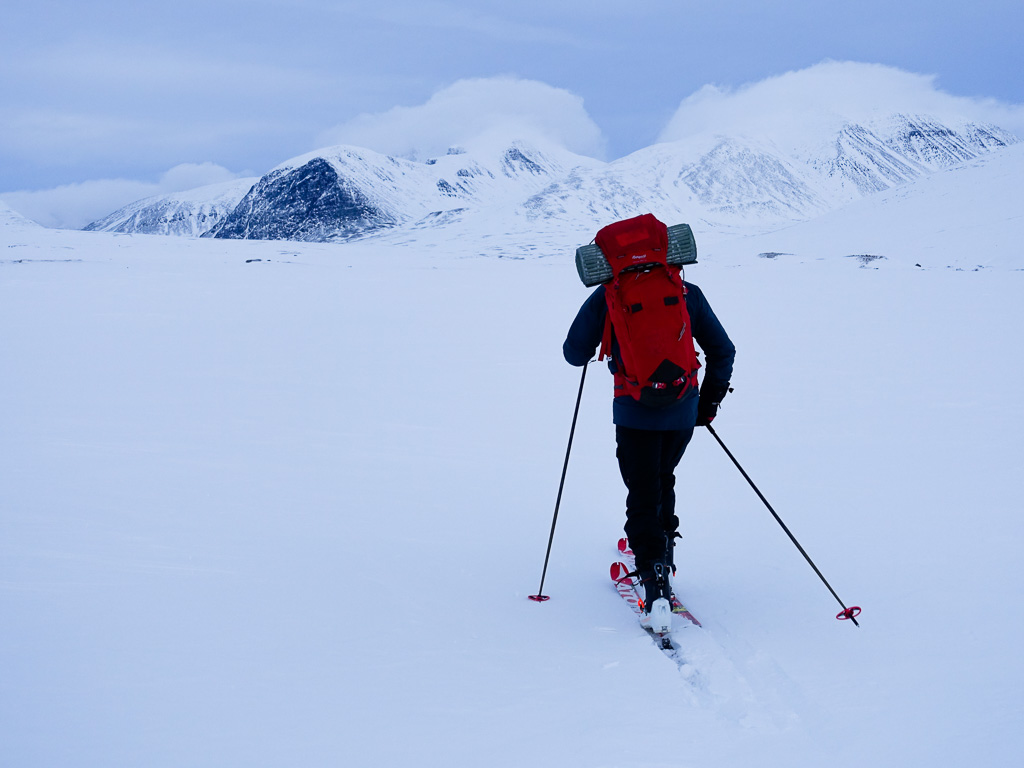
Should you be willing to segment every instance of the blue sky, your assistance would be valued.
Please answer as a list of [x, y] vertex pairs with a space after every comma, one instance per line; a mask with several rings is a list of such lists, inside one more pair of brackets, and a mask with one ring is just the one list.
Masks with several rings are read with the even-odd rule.
[[[233, 174], [259, 174], [289, 157], [315, 149], [342, 126], [401, 107], [417, 107], [467, 77], [536, 80], [574, 97], [601, 136], [588, 152], [613, 159], [655, 142], [686, 98], [708, 83], [730, 90], [828, 59], [878, 63], [934, 77], [936, 87], [951, 94], [1024, 104], [1024, 4], [1018, 0], [980, 0], [970, 3], [866, 0], [854, 3], [789, 0], [783, 5], [750, 0], [634, 0], [630, 2], [531, 0], [342, 1], [310, 0], [180, 0], [174, 3], [38, 0], [5, 8], [0, 37], [0, 192], [45, 190], [113, 179], [158, 186], [168, 172], [214, 181]], [[454, 130], [463, 118], [449, 115]]]

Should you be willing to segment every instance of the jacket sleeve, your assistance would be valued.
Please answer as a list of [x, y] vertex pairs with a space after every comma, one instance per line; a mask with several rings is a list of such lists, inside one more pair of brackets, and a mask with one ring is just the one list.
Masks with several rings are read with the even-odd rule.
[[707, 388], [725, 389], [731, 379], [735, 355], [735, 347], [701, 291], [696, 285], [687, 283], [687, 307], [691, 320], [693, 337], [705, 355], [705, 368], [702, 389]]
[[567, 362], [575, 366], [583, 366], [593, 357], [602, 340], [607, 310], [604, 295], [604, 288], [602, 284], [591, 294], [581, 307], [570, 327], [563, 346], [563, 355]]

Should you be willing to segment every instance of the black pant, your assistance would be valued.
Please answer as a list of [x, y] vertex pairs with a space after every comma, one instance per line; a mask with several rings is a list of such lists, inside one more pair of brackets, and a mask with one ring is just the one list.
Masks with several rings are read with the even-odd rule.
[[621, 474], [627, 489], [625, 532], [636, 558], [638, 569], [665, 558], [679, 524], [675, 509], [674, 472], [693, 434], [693, 429], [666, 431], [655, 431], [616, 426], [617, 457]]

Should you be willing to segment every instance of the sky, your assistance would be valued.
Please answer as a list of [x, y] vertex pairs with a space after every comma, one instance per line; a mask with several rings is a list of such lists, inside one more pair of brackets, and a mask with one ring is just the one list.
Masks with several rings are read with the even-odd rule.
[[1012, 106], [1024, 103], [1023, 3], [1018, 0], [981, 0], [971, 3], [865, 1], [852, 3], [666, 0], [605, 1], [367, 0], [181, 0], [175, 3], [41, 0], [6, 7], [0, 33], [0, 199], [48, 226], [80, 226], [138, 198], [265, 172], [286, 159], [332, 143], [382, 140], [411, 156], [487, 129], [489, 120], [508, 120], [545, 129], [572, 150], [610, 161], [657, 141], [696, 94], [742, 92], [752, 84], [831, 60], [880, 64], [920, 76], [948, 95]]

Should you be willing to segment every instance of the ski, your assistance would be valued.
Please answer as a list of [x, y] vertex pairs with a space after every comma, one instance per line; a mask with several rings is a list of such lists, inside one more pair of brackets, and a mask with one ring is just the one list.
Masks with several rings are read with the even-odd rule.
[[[635, 561], [634, 554], [629, 548], [627, 539], [624, 537], [618, 540], [617, 548], [623, 559], [623, 563], [627, 569], [627, 573], [635, 572]], [[696, 626], [702, 626], [698, 619], [690, 612], [678, 598], [673, 590], [671, 598], [672, 612], [686, 619]], [[615, 579], [614, 572], [611, 578]]]
[[682, 659], [676, 658], [678, 654], [670, 636], [670, 632], [657, 632], [644, 620], [648, 618], [645, 614], [641, 605], [641, 599], [635, 587], [633, 579], [629, 575], [630, 571], [627, 565], [621, 561], [611, 564], [610, 573], [611, 579], [616, 590], [620, 596], [631, 608], [643, 627], [651, 636], [659, 648], [682, 664]]

